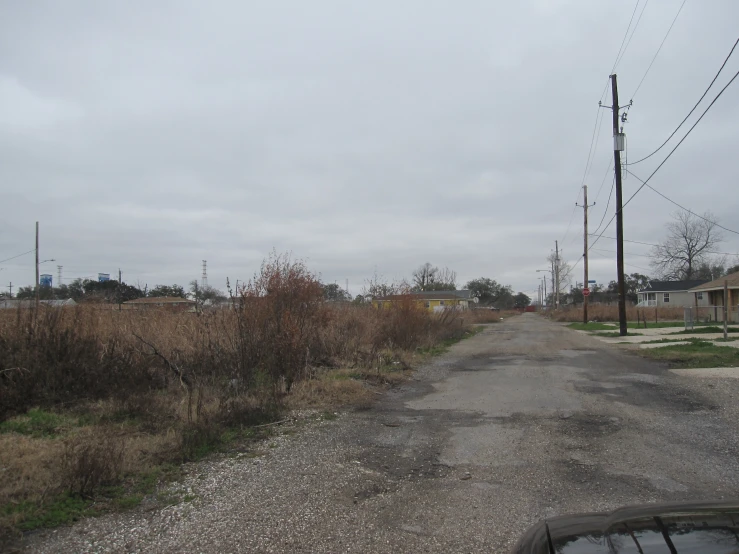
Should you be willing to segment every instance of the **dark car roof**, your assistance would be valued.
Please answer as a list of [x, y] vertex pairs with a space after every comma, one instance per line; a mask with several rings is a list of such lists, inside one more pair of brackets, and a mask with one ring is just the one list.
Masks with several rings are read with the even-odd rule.
[[739, 551], [739, 501], [719, 501], [711, 502], [667, 503], [625, 507], [609, 513], [592, 513], [568, 515], [546, 519], [533, 526], [521, 539], [511, 552], [519, 554], [621, 554], [643, 552], [677, 552], [681, 554], [727, 554]]

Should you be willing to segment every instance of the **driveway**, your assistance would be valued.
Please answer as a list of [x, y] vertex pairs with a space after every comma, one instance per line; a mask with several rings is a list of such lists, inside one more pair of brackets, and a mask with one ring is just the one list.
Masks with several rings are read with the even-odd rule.
[[275, 440], [262, 457], [220, 458], [189, 466], [183, 488], [196, 497], [191, 502], [152, 511], [140, 510], [87, 520], [75, 526], [30, 537], [25, 549], [35, 552], [506, 552], [529, 525], [544, 517], [571, 512], [609, 510], [625, 504], [672, 500], [733, 498], [739, 496], [738, 414], [739, 380], [720, 373], [702, 377], [690, 372], [681, 374], [529, 313], [486, 327], [484, 332], [455, 346], [452, 351], [416, 373], [414, 380], [382, 397], [374, 409], [341, 415], [337, 420], [310, 424]]

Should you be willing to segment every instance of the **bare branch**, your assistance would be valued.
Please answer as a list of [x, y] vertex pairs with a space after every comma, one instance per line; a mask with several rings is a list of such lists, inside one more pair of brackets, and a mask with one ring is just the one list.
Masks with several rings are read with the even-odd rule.
[[699, 218], [687, 212], [681, 211], [673, 214], [673, 221], [667, 224], [667, 238], [651, 250], [651, 265], [662, 278], [674, 280], [689, 280], [695, 278], [699, 267], [709, 261], [710, 252], [722, 241], [723, 237], [715, 221], [715, 216], [709, 212], [703, 214], [704, 219]]
[[148, 346], [152, 349], [152, 354], [162, 359], [167, 365], [175, 374], [179, 379], [182, 385], [187, 387], [188, 389], [191, 387], [191, 383], [189, 379], [180, 368], [159, 352], [159, 350], [152, 344], [145, 340], [141, 337], [135, 333], [132, 333], [134, 337], [135, 337], [143, 343]]

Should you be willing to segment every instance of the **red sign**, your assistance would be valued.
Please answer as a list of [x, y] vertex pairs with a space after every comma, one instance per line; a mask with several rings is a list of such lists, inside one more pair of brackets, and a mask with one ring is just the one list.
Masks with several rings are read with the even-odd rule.
[[584, 297], [586, 297], [590, 295], [590, 289], [588, 288], [584, 288], [582, 292]]

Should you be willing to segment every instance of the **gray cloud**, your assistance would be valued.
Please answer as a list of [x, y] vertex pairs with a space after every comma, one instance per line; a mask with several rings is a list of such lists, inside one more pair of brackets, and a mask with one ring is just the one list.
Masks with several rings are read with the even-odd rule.
[[[208, 259], [210, 282], [223, 288], [226, 277], [247, 279], [273, 248], [302, 257], [328, 281], [349, 279], [354, 293], [375, 270], [388, 277], [404, 277], [424, 261], [455, 268], [463, 281], [484, 274], [530, 292], [555, 240], [562, 240], [565, 257], [575, 263], [581, 252], [581, 213], [578, 209], [565, 238], [586, 161], [598, 102], [633, 7], [582, 1], [353, 3], [336, 1], [264, 3], [90, 2], [7, 3], [0, 18], [0, 179], [5, 207], [0, 227], [0, 260], [32, 248], [34, 220], [42, 221], [42, 258], [55, 258], [68, 278], [122, 269], [126, 280], [144, 283], [184, 283], [199, 276], [201, 259]], [[733, 43], [739, 5], [726, 1], [687, 4], [636, 98], [626, 127], [630, 160], [649, 152], [664, 139], [699, 97]], [[697, 211], [711, 210], [731, 228], [737, 204], [731, 201], [732, 149], [736, 141], [737, 92], [731, 88], [654, 180], [655, 187]], [[617, 71], [624, 104], [629, 99], [679, 6], [679, 0], [651, 1]], [[628, 239], [658, 241], [674, 207], [645, 189], [625, 210]], [[611, 157], [610, 120], [606, 112], [588, 182], [594, 199]], [[33, 278], [32, 256], [2, 264], [1, 283], [30, 284]], [[605, 283], [616, 276], [612, 254], [593, 255], [591, 274]], [[605, 207], [612, 178], [607, 176], [590, 220], [597, 224]], [[627, 263], [647, 267], [646, 247], [629, 245]], [[658, 155], [633, 170], [644, 179], [663, 157]], [[739, 241], [727, 236], [725, 251], [739, 251]], [[625, 195], [636, 191], [637, 181], [627, 176]], [[602, 239], [597, 247], [614, 251], [613, 240]]]

